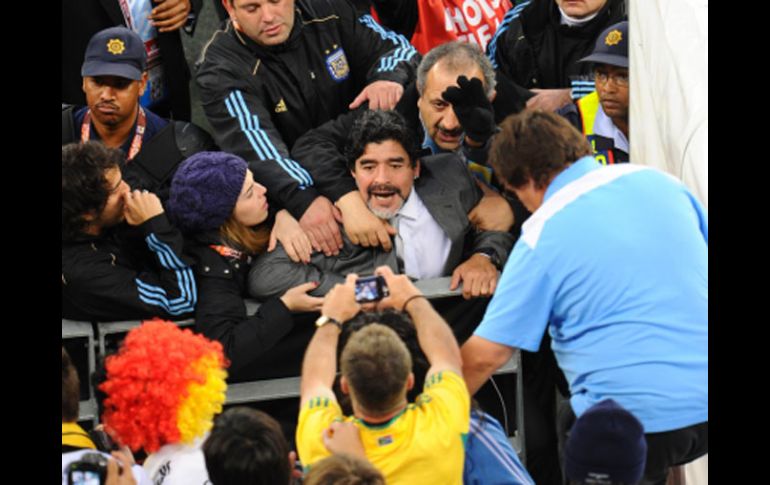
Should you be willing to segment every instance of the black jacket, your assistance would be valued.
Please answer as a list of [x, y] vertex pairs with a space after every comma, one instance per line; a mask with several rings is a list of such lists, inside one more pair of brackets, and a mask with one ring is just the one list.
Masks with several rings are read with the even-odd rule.
[[[91, 37], [96, 33], [107, 28], [126, 24], [118, 0], [62, 0], [61, 13], [62, 102], [83, 106], [86, 102], [82, 87], [81, 69], [87, 45]], [[158, 47], [162, 56], [169, 96], [169, 113], [156, 109], [157, 115], [178, 120], [190, 121], [191, 117], [189, 85], [190, 75], [179, 30], [172, 32], [160, 33], [157, 38]], [[202, 0], [191, 0], [192, 14], [200, 12]], [[191, 34], [195, 24], [189, 21], [184, 29]]]
[[246, 294], [246, 280], [250, 267], [249, 262], [237, 258], [222, 256], [210, 246], [222, 244], [216, 231], [196, 235], [186, 251], [195, 261], [195, 275], [198, 287], [199, 299], [196, 309], [196, 331], [223, 344], [225, 354], [231, 363], [228, 371], [231, 380], [250, 379], [267, 374], [246, 369], [253, 368], [256, 361], [290, 333], [294, 326], [294, 321], [290, 312], [278, 297], [264, 302], [254, 313], [249, 314], [244, 298]]
[[239, 32], [228, 22], [224, 30], [216, 31], [202, 52], [196, 77], [203, 106], [218, 145], [224, 150], [238, 155], [248, 161], [256, 180], [267, 187], [270, 199], [299, 218], [317, 195], [310, 174], [289, 157], [289, 151], [297, 138], [308, 130], [348, 111], [348, 106], [366, 85], [376, 80], [389, 80], [405, 85], [414, 79], [420, 56], [407, 40], [383, 29], [367, 16], [358, 17], [352, 5], [344, 0], [297, 0], [295, 23], [288, 40], [279, 46], [261, 47]]
[[111, 321], [148, 319], [157, 316], [167, 319], [187, 318], [192, 314], [197, 298], [197, 291], [189, 259], [182, 256], [183, 238], [179, 231], [170, 224], [165, 214], [161, 214], [148, 220], [135, 231], [125, 225], [118, 226], [97, 237], [84, 237], [76, 241], [62, 241], [62, 318], [90, 321]]
[[[624, 0], [609, 0], [593, 20], [578, 28], [560, 25], [561, 15], [554, 0], [532, 0], [517, 5], [506, 14], [494, 37], [487, 46], [487, 53], [496, 69], [522, 87], [543, 89], [574, 88], [581, 96], [593, 90], [591, 63], [577, 63], [579, 59], [588, 56], [593, 50], [597, 36], [610, 25], [627, 19]], [[586, 82], [591, 83], [587, 89], [581, 91]]]

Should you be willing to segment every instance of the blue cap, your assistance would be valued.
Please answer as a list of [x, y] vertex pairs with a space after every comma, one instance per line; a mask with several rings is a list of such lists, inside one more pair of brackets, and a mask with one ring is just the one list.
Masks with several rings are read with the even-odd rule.
[[618, 482], [636, 484], [641, 480], [645, 468], [647, 453], [647, 445], [643, 427], [639, 420], [612, 399], [605, 399], [588, 409], [578, 418], [570, 431], [565, 450], [565, 473], [568, 479], [588, 483]]
[[589, 56], [579, 60], [578, 62], [590, 62], [601, 63], [625, 68], [629, 68], [628, 55], [628, 21], [624, 21], [611, 26], [601, 33], [597, 39], [594, 50]]
[[120, 26], [106, 29], [96, 33], [90, 40], [86, 50], [84, 62], [80, 74], [85, 77], [106, 76], [116, 76], [134, 80], [140, 80], [146, 68], [146, 53], [144, 44], [140, 36], [128, 28]]

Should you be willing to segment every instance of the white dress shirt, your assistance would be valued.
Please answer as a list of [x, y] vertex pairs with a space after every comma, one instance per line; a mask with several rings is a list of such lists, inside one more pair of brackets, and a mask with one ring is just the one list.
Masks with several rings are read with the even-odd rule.
[[396, 248], [397, 254], [403, 261], [405, 274], [416, 279], [441, 277], [451, 248], [451, 241], [444, 231], [436, 222], [413, 188], [406, 201], [394, 219], [395, 226], [398, 231], [396, 238]]

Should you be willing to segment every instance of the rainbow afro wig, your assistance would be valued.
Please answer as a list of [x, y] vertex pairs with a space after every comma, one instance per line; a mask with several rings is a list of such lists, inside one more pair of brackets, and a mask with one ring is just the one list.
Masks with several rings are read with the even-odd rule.
[[165, 321], [151, 319], [128, 333], [118, 353], [106, 358], [106, 380], [99, 387], [106, 395], [103, 417], [104, 425], [118, 440], [135, 451], [142, 448], [150, 454], [166, 444], [190, 443], [210, 430], [214, 416], [221, 412], [225, 397], [227, 372], [223, 369], [229, 364], [225, 358], [221, 344]]

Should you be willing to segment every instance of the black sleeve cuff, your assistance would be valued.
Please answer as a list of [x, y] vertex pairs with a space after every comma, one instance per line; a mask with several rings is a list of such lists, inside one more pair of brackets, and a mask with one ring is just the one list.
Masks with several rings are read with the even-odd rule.
[[299, 220], [307, 209], [319, 195], [318, 191], [314, 188], [309, 187], [303, 190], [297, 190], [286, 200], [284, 202], [285, 207], [295, 219]]

